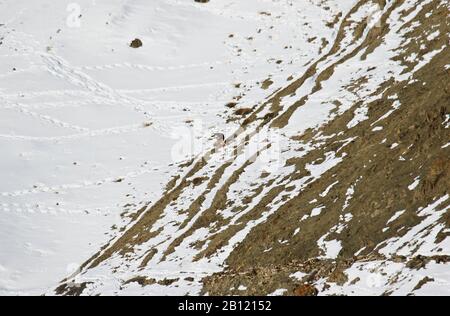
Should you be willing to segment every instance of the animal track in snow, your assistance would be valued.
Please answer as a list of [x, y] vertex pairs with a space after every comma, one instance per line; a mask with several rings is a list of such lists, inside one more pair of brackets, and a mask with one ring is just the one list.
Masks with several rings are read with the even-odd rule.
[[0, 196], [7, 197], [15, 197], [27, 195], [31, 194], [44, 193], [50, 193], [63, 192], [67, 190], [75, 189], [79, 189], [91, 187], [97, 187], [104, 184], [109, 184], [117, 182], [118, 179], [121, 179], [121, 182], [125, 182], [130, 179], [138, 177], [142, 175], [149, 174], [165, 169], [162, 165], [156, 165], [154, 166], [148, 166], [144, 168], [139, 168], [133, 171], [126, 173], [125, 175], [113, 177], [109, 177], [97, 180], [81, 180], [77, 183], [65, 184], [52, 186], [48, 186], [44, 184], [38, 184], [32, 189], [17, 190], [12, 192], [0, 192]]

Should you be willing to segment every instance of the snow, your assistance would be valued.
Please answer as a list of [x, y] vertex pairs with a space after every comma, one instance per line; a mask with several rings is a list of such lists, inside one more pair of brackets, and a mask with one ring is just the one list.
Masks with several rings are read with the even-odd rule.
[[[180, 172], [177, 165], [184, 158], [207, 149], [212, 143], [208, 137], [217, 132], [234, 132], [237, 126], [233, 124], [226, 125], [221, 115], [227, 102], [244, 90], [235, 88], [235, 83], [241, 83], [249, 89], [239, 103], [243, 106], [262, 100], [285, 83], [289, 75], [304, 72], [305, 64], [316, 56], [320, 43], [309, 43], [306, 38], [316, 33], [331, 40], [332, 30], [326, 27], [314, 29], [297, 36], [305, 21], [321, 26], [330, 19], [329, 12], [312, 3], [293, 3], [288, 6], [282, 3], [251, 0], [228, 7], [225, 2], [210, 2], [207, 6], [185, 1], [155, 1], [150, 3], [138, 0], [125, 3], [117, 1], [79, 2], [83, 13], [79, 28], [63, 28], [46, 50], [47, 35], [58, 29], [58, 22], [48, 18], [47, 27], [36, 29], [27, 24], [19, 25], [14, 43], [28, 42], [30, 47], [24, 47], [47, 77], [18, 92], [16, 84], [11, 84], [1, 97], [7, 100], [8, 110], [21, 108], [23, 117], [38, 119], [45, 127], [33, 126], [33, 135], [27, 130], [18, 130], [14, 135], [9, 128], [3, 136], [12, 148], [33, 142], [45, 146], [40, 153], [41, 161], [48, 161], [47, 156], [53, 156], [61, 166], [70, 165], [53, 177], [54, 184], [48, 178], [49, 171], [44, 168], [32, 183], [37, 185], [30, 193], [22, 188], [31, 180], [24, 175], [22, 185], [2, 189], [10, 199], [32, 198], [30, 206], [37, 202], [44, 205], [51, 194], [62, 191], [73, 204], [71, 209], [92, 210], [94, 201], [108, 201], [112, 204], [111, 214], [118, 214], [123, 205], [144, 200], [154, 202], [161, 194], [162, 188], [172, 174]], [[186, 217], [177, 211], [189, 205], [190, 197], [200, 193], [206, 184], [181, 193], [176, 206], [167, 208], [151, 230], [163, 229], [158, 236], [135, 249], [137, 258], [144, 256], [149, 249], [158, 249], [158, 253], [143, 272], [134, 266], [117, 270], [120, 280], [111, 277], [111, 267], [120, 266], [120, 258], [115, 256], [95, 269], [76, 276], [76, 280], [103, 280], [95, 289], [103, 294], [115, 294], [121, 286], [121, 281], [141, 273], [159, 279], [180, 277], [180, 281], [168, 287], [153, 285], [142, 289], [134, 283], [123, 288], [123, 293], [174, 294], [199, 293], [201, 277], [222, 270], [222, 263], [236, 245], [255, 227], [276, 211], [277, 198], [271, 206], [272, 210], [243, 229], [210, 261], [193, 262], [198, 251], [192, 248], [192, 242], [211, 237], [208, 229], [197, 230], [182, 242], [163, 263], [158, 263], [167, 247], [179, 236], [186, 232], [210, 204], [218, 189], [246, 160], [243, 154], [225, 172], [216, 188], [209, 193], [201, 210], [182, 230], [179, 226]], [[240, 185], [234, 183], [230, 191], [245, 194], [268, 160], [261, 159], [241, 176], [247, 180]], [[292, 194], [298, 194], [307, 181], [317, 178], [341, 160], [330, 155], [325, 163], [311, 166], [312, 176], [297, 182], [298, 188]], [[114, 233], [106, 238], [85, 237], [93, 244], [89, 255], [77, 253], [75, 262], [83, 261], [108, 239], [118, 239]], [[257, 198], [247, 209], [238, 214], [226, 209], [223, 214], [233, 225], [259, 202]], [[99, 235], [107, 233], [111, 224], [126, 225], [119, 219], [105, 222], [105, 229], [97, 220], [92, 223]], [[183, 140], [187, 133], [199, 141], [193, 152], [186, 151]], [[128, 48], [129, 41], [136, 37], [142, 38], [144, 46], [135, 50]], [[275, 82], [268, 90], [262, 90], [256, 83], [270, 77]], [[286, 16], [283, 21], [274, 17], [265, 17], [255, 13], [265, 10]], [[267, 39], [293, 44], [291, 51], [286, 51], [283, 45], [267, 45]], [[36, 293], [43, 293], [51, 286], [30, 278], [38, 287]], [[20, 150], [36, 165], [34, 148]], [[250, 42], [246, 38], [261, 27], [263, 34]], [[351, 3], [333, 5], [331, 10], [350, 9]], [[186, 284], [180, 276], [194, 276], [195, 284]], [[83, 250], [83, 240], [69, 233], [79, 243], [74, 248]], [[186, 128], [186, 119], [194, 119], [194, 130]], [[221, 157], [215, 155], [209, 163], [222, 163]], [[53, 275], [47, 284], [55, 283], [61, 279]], [[92, 57], [84, 47], [100, 52]], [[50, 260], [44, 264], [50, 268], [59, 264]], [[109, 209], [109, 205], [94, 205], [98, 210]], [[211, 177], [216, 168], [212, 167], [204, 176]], [[78, 226], [76, 231], [83, 234], [86, 227]], [[279, 174], [292, 172], [291, 168], [284, 168]], [[9, 209], [17, 202], [11, 201], [4, 206]], [[110, 117], [103, 113], [109, 109], [115, 114]], [[285, 60], [282, 66], [270, 61]], [[199, 120], [201, 128], [199, 134], [195, 127]], [[35, 22], [28, 14], [26, 21]], [[138, 170], [130, 170], [133, 165], [139, 166]], [[243, 51], [236, 55], [238, 45]], [[66, 9], [60, 4], [55, 10]], [[92, 165], [99, 170], [94, 174]]]
[[352, 128], [356, 126], [361, 122], [368, 119], [369, 118], [367, 114], [368, 113], [368, 109], [366, 108], [359, 108], [355, 110], [354, 117], [347, 125], [347, 128]]
[[404, 210], [396, 212], [387, 222], [386, 225], [388, 225], [396, 220], [407, 211], [405, 210]]
[[[225, 245], [209, 258], [195, 259], [196, 255], [208, 246], [209, 238], [239, 223], [240, 219], [254, 209], [271, 188], [267, 185], [259, 196], [238, 213], [227, 210], [222, 211], [229, 216], [229, 223], [218, 227], [218, 232], [214, 230], [214, 222], [209, 228], [198, 229], [184, 239], [178, 247], [162, 261], [162, 257], [168, 246], [189, 227], [195, 222], [195, 218], [191, 219], [183, 228], [179, 227], [181, 218], [178, 210], [187, 207], [180, 204], [187, 200], [181, 196], [176, 204], [169, 205], [153, 228], [162, 229], [158, 235], [134, 249], [132, 256], [137, 258], [123, 269], [115, 270], [114, 276], [120, 280], [108, 280], [109, 274], [108, 269], [118, 266], [115, 256], [100, 266], [83, 272], [79, 281], [99, 278], [103, 280], [101, 284], [96, 283], [96, 289], [86, 289], [87, 293], [100, 293], [104, 294], [113, 293], [120, 290], [121, 294], [129, 294], [129, 289], [121, 284], [121, 280], [129, 278], [132, 271], [157, 279], [165, 277], [176, 278], [191, 276], [200, 281], [204, 276], [223, 270], [223, 263], [237, 245], [256, 227], [277, 211], [283, 196], [278, 196], [267, 206], [267, 210], [260, 217], [250, 221], [231, 237]], [[229, 189], [229, 198], [233, 200], [238, 199], [251, 191], [251, 183], [260, 176], [264, 164], [256, 162], [247, 167], [237, 182], [233, 183]], [[334, 153], [328, 153], [324, 162], [311, 166], [311, 175], [289, 183], [296, 188], [288, 194], [292, 197], [299, 193], [309, 182], [317, 179], [325, 172], [339, 163], [340, 159], [334, 158]], [[165, 289], [165, 293], [176, 295], [180, 293], [189, 294], [198, 294], [202, 286], [200, 282], [187, 287], [176, 281], [172, 286]], [[238, 169], [247, 162], [243, 159], [247, 153], [242, 153], [242, 157], [237, 157], [231, 165], [226, 168], [219, 182], [223, 183]], [[196, 217], [207, 209], [221, 185], [217, 185], [206, 195], [206, 199], [201, 208], [195, 216]], [[139, 266], [140, 258], [144, 257], [149, 249], [158, 249], [157, 253], [147, 264], [145, 268]], [[154, 295], [160, 287], [149, 285], [142, 289], [147, 295]], [[281, 177], [292, 172], [292, 167], [280, 167], [276, 176]], [[203, 249], [195, 249], [192, 244], [203, 239], [207, 241]], [[212, 173], [218, 166], [214, 163], [212, 169], [204, 168], [205, 175], [211, 177]], [[284, 166], [286, 160], [299, 154], [290, 152], [279, 165]], [[284, 148], [290, 141], [282, 138], [280, 147]], [[182, 195], [186, 194], [186, 198], [191, 195], [191, 191], [184, 191]], [[288, 240], [280, 240], [280, 242], [288, 242]], [[210, 161], [215, 161], [213, 156]], [[278, 185], [275, 182], [272, 186]]]
[[343, 157], [336, 157], [336, 154], [333, 152], [329, 152], [324, 155], [326, 156], [325, 161], [319, 164], [307, 164], [305, 167], [306, 171], [307, 170], [311, 173], [312, 177], [317, 178], [330, 169], [334, 167], [340, 163], [343, 159]]
[[343, 215], [340, 215], [339, 219], [339, 223], [331, 228], [330, 231], [338, 234], [341, 234], [345, 228], [346, 228], [348, 223], [353, 219], [353, 215], [351, 213], [347, 213]]
[[358, 256], [367, 248], [367, 247], [364, 247], [359, 250], [353, 255]]
[[409, 190], [412, 191], [416, 189], [420, 182], [420, 177], [416, 177], [418, 178], [415, 178], [414, 182], [410, 185], [408, 187]]
[[450, 128], [450, 116], [448, 113], [446, 116], [446, 119], [443, 124], [444, 124], [445, 128]]
[[437, 38], [438, 38], [440, 34], [439, 30], [436, 31], [432, 33], [427, 37], [427, 41], [432, 41]]
[[325, 240], [328, 236], [328, 234], [319, 239], [318, 241], [318, 245], [322, 251], [325, 253], [319, 258], [328, 259], [336, 259], [342, 249], [342, 245], [340, 241], [336, 240], [327, 241]]
[[[429, 295], [449, 295], [450, 291], [448, 286], [449, 270], [449, 264], [438, 264], [433, 261], [429, 263], [423, 268], [417, 271], [407, 268], [404, 263], [400, 263], [384, 260], [383, 261], [361, 262], [357, 262], [344, 272], [348, 277], [349, 281], [342, 286], [339, 286], [333, 283], [328, 283], [332, 286], [319, 294], [324, 296], [328, 295], [379, 296], [388, 293], [394, 296], [404, 296], [411, 293], [422, 296]], [[426, 277], [431, 280], [419, 289], [414, 288]]]
[[355, 192], [355, 185], [353, 185], [347, 189], [346, 195], [346, 199], [343, 207], [343, 211], [348, 208], [350, 200], [352, 199]]
[[[320, 44], [291, 39], [304, 22], [317, 7], [309, 4], [298, 20], [298, 11], [280, 4], [251, 0], [228, 9], [225, 3], [210, 2], [207, 7], [186, 1], [93, 1], [81, 0], [67, 12], [67, 4], [40, 0], [32, 3], [28, 1], [7, 1], [0, 4], [0, 19], [6, 24], [0, 30], [4, 39], [0, 49], [1, 88], [0, 93], [0, 146], [4, 149], [0, 164], [0, 172], [4, 179], [0, 185], [0, 237], [4, 242], [0, 245], [2, 271], [0, 293], [41, 294], [50, 289], [68, 274], [67, 267], [81, 264], [117, 233], [109, 228], [128, 224], [119, 215], [127, 204], [137, 205], [132, 210], [142, 208], [141, 201], [154, 201], [160, 196], [165, 185], [178, 168], [172, 150], [180, 141], [179, 135], [193, 132], [183, 122], [190, 118], [200, 122], [200, 151], [208, 147], [210, 135], [217, 131], [234, 129], [220, 117], [224, 107], [240, 91], [233, 87], [238, 82], [250, 87], [241, 103], [250, 104], [271, 94], [289, 75], [299, 72]], [[287, 16], [289, 24], [254, 13], [265, 10]], [[271, 75], [275, 83], [269, 90], [260, 90], [256, 83]], [[289, 52], [282, 45], [266, 45], [268, 36], [293, 45]], [[250, 44], [245, 38], [260, 27], [265, 33]], [[140, 37], [145, 45], [137, 50], [128, 47], [130, 40]], [[286, 60], [284, 66], [266, 62], [271, 58]], [[234, 46], [241, 46], [243, 51], [238, 57]], [[77, 9], [83, 17], [78, 19]], [[298, 54], [300, 49], [307, 54]], [[236, 36], [228, 40], [229, 34]]]
[[[413, 73], [417, 72], [419, 70], [426, 65], [436, 56], [445, 50], [446, 46], [446, 44], [439, 49], [430, 52], [422, 56], [422, 59], [417, 64], [412, 72]], [[411, 74], [404, 74], [398, 79], [403, 80], [411, 79], [413, 75]], [[426, 47], [422, 48], [420, 49], [426, 49]]]
[[299, 281], [303, 279], [306, 275], [307, 277], [307, 274], [299, 271], [299, 272], [294, 273], [290, 275], [290, 278], [292, 278]]
[[423, 209], [418, 211], [418, 216], [421, 217], [421, 222], [410, 230], [400, 238], [395, 237], [385, 242], [386, 246], [379, 250], [379, 252], [386, 255], [395, 254], [407, 256], [418, 255], [431, 256], [439, 253], [439, 249], [448, 249], [449, 239], [447, 238], [438, 244], [435, 243], [437, 234], [446, 227], [445, 225], [438, 222], [450, 207], [450, 204], [440, 210], [439, 206], [447, 201], [450, 195], [445, 195]]
[[285, 289], [277, 289], [277, 290], [267, 296], [282, 296], [289, 290]]
[[335, 185], [339, 183], [339, 181], [337, 181], [333, 183], [329, 186], [328, 186], [324, 192], [319, 195], [322, 197], [326, 197], [331, 190]]
[[323, 205], [322, 207], [314, 208], [311, 212], [310, 217], [312, 217], [319, 216], [324, 208], [325, 208]]

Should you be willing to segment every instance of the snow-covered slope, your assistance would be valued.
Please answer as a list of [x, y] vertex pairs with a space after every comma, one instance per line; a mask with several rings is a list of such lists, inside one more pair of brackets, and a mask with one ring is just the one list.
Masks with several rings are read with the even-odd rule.
[[[302, 24], [295, 18], [300, 14], [281, 3], [253, 1], [237, 4], [225, 3], [209, 4], [207, 8], [189, 1], [56, 1], [0, 1], [0, 51], [1, 149], [0, 172], [3, 180], [0, 185], [1, 208], [0, 293], [35, 294], [42, 293], [75, 269], [101, 245], [117, 233], [109, 227], [121, 227], [125, 221], [120, 217], [126, 205], [131, 213], [160, 196], [171, 175], [176, 172], [179, 155], [171, 152], [193, 122], [202, 129], [196, 135], [202, 142], [211, 143], [210, 136], [216, 132], [234, 129], [233, 123], [226, 124], [225, 105], [238, 96], [244, 105], [259, 102], [284, 83], [287, 77], [301, 70], [319, 44], [311, 43], [305, 46], [306, 31], [302, 33], [295, 32]], [[289, 16], [289, 24], [258, 13], [266, 8], [275, 14]], [[137, 50], [128, 47], [133, 38], [140, 38], [145, 45]], [[266, 90], [258, 88], [270, 75], [275, 83]], [[247, 39], [260, 27], [262, 35], [254, 41]], [[283, 68], [275, 62], [285, 60]]]
[[[213, 0], [203, 4], [188, 0], [105, 0], [69, 2], [35, 1], [0, 1], [0, 138], [2, 153], [0, 160], [0, 294], [106, 294], [301, 294], [310, 289], [326, 294], [449, 294], [449, 163], [449, 2], [434, 0], [339, 1], [331, 0]], [[214, 133], [224, 133], [228, 139], [224, 145], [214, 149]], [[129, 47], [135, 38], [142, 40], [142, 48]]]

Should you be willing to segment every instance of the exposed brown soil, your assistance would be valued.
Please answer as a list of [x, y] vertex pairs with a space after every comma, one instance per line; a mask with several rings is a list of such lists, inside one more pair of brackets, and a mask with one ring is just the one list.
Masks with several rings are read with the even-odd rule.
[[[443, 124], [450, 112], [449, 70], [444, 69], [450, 58], [450, 50], [447, 48], [415, 75], [416, 82], [411, 84], [390, 82], [382, 98], [368, 105], [370, 119], [349, 130], [345, 127], [352, 118], [352, 110], [319, 129], [322, 134], [331, 136], [343, 131], [340, 136], [331, 137], [324, 146], [299, 159], [294, 159], [291, 163], [296, 166], [297, 173], [302, 173], [306, 163], [321, 158], [326, 152], [340, 150], [340, 154], [347, 153], [346, 159], [337, 167], [328, 172], [296, 197], [285, 204], [267, 221], [255, 228], [247, 238], [236, 248], [227, 261], [230, 270], [272, 266], [276, 264], [288, 265], [292, 262], [320, 256], [316, 241], [338, 222], [344, 204], [347, 188], [354, 185], [355, 193], [346, 210], [355, 216], [340, 235], [330, 234], [329, 240], [337, 238], [343, 242], [343, 249], [337, 262], [344, 262], [362, 247], [367, 247], [363, 253], [370, 254], [378, 244], [391, 237], [399, 235], [398, 229], [417, 225], [422, 220], [417, 215], [416, 210], [433, 202], [435, 198], [450, 193], [450, 148], [441, 148], [450, 141], [450, 134]], [[379, 123], [384, 129], [380, 132], [372, 132], [372, 124], [388, 110], [392, 103], [387, 97], [396, 94], [403, 106], [389, 117]], [[441, 47], [448, 39], [450, 23], [442, 23], [445, 8], [433, 11], [439, 18], [429, 20], [445, 28], [432, 47]], [[299, 223], [299, 219], [318, 205], [325, 206], [322, 216]], [[385, 233], [381, 229], [395, 212], [403, 209], [407, 210]], [[312, 205], [308, 202], [314, 199], [337, 179], [338, 184], [333, 187], [328, 195]], [[422, 180], [417, 190], [411, 191], [407, 188], [417, 176]], [[213, 293], [219, 285], [205, 282], [206, 292]], [[421, 30], [414, 31], [416, 36], [423, 36], [430, 25], [424, 23]], [[343, 141], [353, 137], [357, 138], [344, 147], [340, 148]], [[297, 227], [303, 233], [297, 238], [291, 236]], [[278, 240], [290, 239], [289, 245], [279, 245]], [[287, 287], [280, 280], [273, 289]], [[448, 213], [444, 218], [446, 228], [450, 226]], [[393, 143], [400, 144], [394, 149], [390, 149]], [[263, 250], [270, 248], [274, 249], [268, 253]], [[438, 6], [438, 1], [429, 6]], [[222, 289], [230, 288], [227, 283]], [[305, 138], [311, 140], [311, 135]]]

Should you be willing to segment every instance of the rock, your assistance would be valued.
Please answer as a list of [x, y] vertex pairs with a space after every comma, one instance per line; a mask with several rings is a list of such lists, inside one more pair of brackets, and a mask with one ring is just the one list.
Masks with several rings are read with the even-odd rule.
[[130, 43], [130, 47], [135, 48], [139, 48], [143, 46], [143, 44], [141, 40], [137, 38], [135, 39]]
[[252, 110], [251, 108], [242, 108], [240, 109], [239, 109], [235, 111], [235, 115], [244, 116], [249, 114], [253, 111]]
[[428, 261], [426, 257], [420, 255], [418, 256], [413, 258], [409, 261], [406, 263], [406, 267], [410, 269], [412, 269], [419, 270], [423, 268], [427, 265]]

